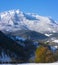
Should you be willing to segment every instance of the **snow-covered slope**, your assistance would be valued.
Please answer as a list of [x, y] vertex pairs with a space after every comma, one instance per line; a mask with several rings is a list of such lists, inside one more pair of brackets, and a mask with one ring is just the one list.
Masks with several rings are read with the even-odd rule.
[[57, 29], [58, 25], [58, 24], [54, 23], [56, 22], [54, 21], [50, 18], [42, 16], [37, 15], [32, 13], [24, 13], [19, 10], [11, 10], [9, 11], [8, 11], [0, 13], [0, 30], [10, 31], [21, 30], [28, 30], [26, 29], [30, 30], [34, 30], [33, 31], [44, 33], [42, 32], [53, 32], [54, 33], [58, 31], [58, 27]]
[[0, 48], [0, 63], [7, 62], [11, 62], [11, 60], [10, 56], [8, 56], [5, 52], [5, 51]]

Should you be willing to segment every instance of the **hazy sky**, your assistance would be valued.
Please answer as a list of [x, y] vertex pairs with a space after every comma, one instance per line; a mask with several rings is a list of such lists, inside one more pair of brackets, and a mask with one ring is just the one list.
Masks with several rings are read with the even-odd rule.
[[1, 12], [14, 9], [19, 9], [24, 12], [36, 13], [43, 16], [49, 16], [50, 18], [50, 15], [53, 19], [58, 21], [58, 0], [0, 0], [0, 12]]

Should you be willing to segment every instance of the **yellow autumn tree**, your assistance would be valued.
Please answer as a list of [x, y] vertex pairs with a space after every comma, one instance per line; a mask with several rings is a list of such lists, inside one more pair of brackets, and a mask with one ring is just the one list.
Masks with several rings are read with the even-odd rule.
[[35, 62], [37, 63], [41, 63], [54, 62], [55, 60], [55, 59], [52, 52], [48, 49], [48, 47], [41, 46], [37, 48], [35, 54]]

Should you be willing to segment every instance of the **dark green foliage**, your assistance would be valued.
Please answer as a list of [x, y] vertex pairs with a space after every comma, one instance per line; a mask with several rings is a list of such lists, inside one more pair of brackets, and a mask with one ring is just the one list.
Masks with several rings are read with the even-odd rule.
[[[23, 62], [27, 62], [28, 60], [31, 56], [32, 53], [33, 55], [36, 48], [34, 44], [33, 45], [33, 41], [29, 40], [26, 40], [23, 42], [19, 42], [20, 44], [17, 43], [16, 41], [11, 39], [11, 38], [8, 37], [0, 31], [0, 47], [4, 49], [5, 53], [15, 60], [19, 60]], [[21, 45], [23, 43], [25, 44], [25, 47], [21, 46], [20, 43]], [[16, 54], [16, 58], [15, 56]]]

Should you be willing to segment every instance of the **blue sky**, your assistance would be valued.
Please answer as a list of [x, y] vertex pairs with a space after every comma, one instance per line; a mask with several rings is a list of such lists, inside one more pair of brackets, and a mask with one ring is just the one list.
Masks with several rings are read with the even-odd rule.
[[58, 0], [0, 0], [0, 12], [1, 12], [14, 9], [19, 9], [24, 12], [36, 13], [43, 16], [49, 16], [50, 17], [51, 16], [54, 20], [58, 21]]

